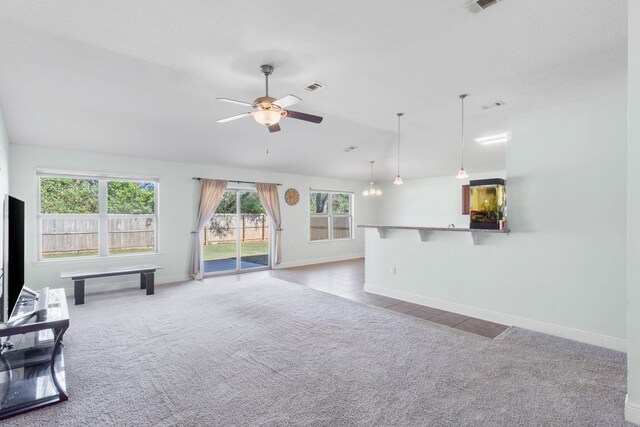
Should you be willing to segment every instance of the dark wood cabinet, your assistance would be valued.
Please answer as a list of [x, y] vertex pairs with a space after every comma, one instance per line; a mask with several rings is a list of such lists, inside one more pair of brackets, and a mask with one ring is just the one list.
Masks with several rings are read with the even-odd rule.
[[462, 199], [462, 214], [465, 215], [469, 215], [470, 213], [470, 185], [462, 185], [462, 193], [461, 191]]

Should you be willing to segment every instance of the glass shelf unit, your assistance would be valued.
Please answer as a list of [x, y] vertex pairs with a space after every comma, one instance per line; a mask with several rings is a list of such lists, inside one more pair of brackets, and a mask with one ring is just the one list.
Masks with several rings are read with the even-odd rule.
[[23, 290], [8, 322], [0, 325], [0, 419], [6, 418], [56, 403], [67, 400], [62, 340], [64, 333], [69, 325], [69, 319], [66, 299], [64, 289], [51, 289], [45, 288], [38, 293]]

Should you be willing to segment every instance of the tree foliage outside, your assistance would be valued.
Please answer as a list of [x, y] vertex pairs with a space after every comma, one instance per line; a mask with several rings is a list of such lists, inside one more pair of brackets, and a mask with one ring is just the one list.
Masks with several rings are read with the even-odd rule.
[[[241, 213], [254, 214], [261, 214], [265, 213], [264, 209], [260, 200], [257, 192], [245, 192], [240, 194]], [[224, 194], [216, 211], [216, 213], [227, 213], [236, 214], [236, 191], [226, 191]]]
[[153, 214], [155, 209], [155, 186], [153, 182], [112, 181], [108, 181], [107, 186], [108, 200], [107, 198], [108, 214], [135, 214], [140, 215]]
[[328, 214], [328, 205], [329, 193], [311, 193], [310, 202], [310, 212], [313, 214]]
[[350, 195], [342, 193], [343, 194], [333, 194], [332, 203], [332, 214], [350, 214]]
[[[41, 177], [40, 182], [41, 213], [48, 214], [99, 214], [99, 189], [98, 180], [94, 179], [62, 178], [54, 177]], [[107, 181], [107, 205], [109, 214], [153, 214], [155, 207], [155, 184], [151, 182]]]
[[[228, 191], [224, 193], [215, 213], [209, 224], [209, 228], [214, 237], [226, 238], [230, 236], [235, 229], [235, 214], [237, 213], [237, 200], [235, 191]], [[265, 214], [265, 212], [257, 192], [244, 192], [240, 194], [240, 209], [241, 214], [253, 214], [245, 216], [245, 223], [256, 225], [263, 220], [260, 214]], [[234, 216], [228, 215], [219, 215], [222, 214], [233, 214]]]
[[229, 213], [236, 213], [236, 192], [226, 191], [223, 195], [221, 200], [216, 210], [216, 214]]
[[242, 193], [240, 197], [241, 203], [241, 213], [254, 214], [264, 214], [265, 212], [264, 208], [260, 200], [259, 196], [257, 192], [249, 192], [245, 193]]
[[[330, 193], [325, 193], [317, 192], [315, 193], [311, 193], [310, 202], [310, 212], [313, 214], [328, 214], [329, 200]], [[342, 193], [333, 193], [331, 199], [332, 214], [350, 214], [350, 194]]]
[[89, 179], [59, 178], [41, 177], [40, 182], [41, 213], [48, 214], [97, 214], [99, 210], [98, 189], [98, 181]]

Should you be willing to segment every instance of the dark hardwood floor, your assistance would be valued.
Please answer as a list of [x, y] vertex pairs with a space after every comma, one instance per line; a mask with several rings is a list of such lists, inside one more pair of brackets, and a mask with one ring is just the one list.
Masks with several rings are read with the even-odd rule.
[[364, 285], [364, 259], [351, 260], [335, 262], [270, 271], [270, 275], [287, 281], [307, 286], [314, 289], [363, 303], [394, 311], [493, 339], [506, 330], [508, 326], [473, 318], [459, 314], [378, 295], [365, 292], [363, 289]]

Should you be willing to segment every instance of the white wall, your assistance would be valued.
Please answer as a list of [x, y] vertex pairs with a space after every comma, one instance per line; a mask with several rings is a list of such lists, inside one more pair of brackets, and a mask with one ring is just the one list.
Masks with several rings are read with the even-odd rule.
[[628, 391], [625, 415], [629, 421], [640, 424], [640, 261], [640, 225], [637, 220], [640, 216], [640, 161], [640, 3], [636, 0], [629, 0], [628, 5], [629, 22], [628, 29], [629, 33], [628, 72], [628, 128], [627, 163], [628, 167], [627, 212], [627, 337]]
[[[373, 202], [364, 199], [360, 194], [366, 183], [333, 179], [237, 169], [203, 164], [194, 164], [49, 149], [20, 145], [11, 145], [11, 193], [26, 202], [26, 249], [25, 282], [30, 287], [37, 289], [44, 286], [66, 287], [71, 289], [71, 281], [59, 279], [59, 272], [101, 266], [156, 263], [164, 267], [157, 276], [157, 283], [184, 280], [188, 278], [187, 273], [191, 247], [191, 233], [195, 218], [199, 193], [197, 182], [191, 179], [195, 176], [224, 179], [283, 183], [279, 188], [283, 227], [282, 238], [282, 267], [364, 256], [363, 230], [356, 230], [354, 240], [330, 242], [309, 243], [309, 227], [308, 188], [315, 188], [355, 192], [355, 223], [370, 222], [373, 211]], [[37, 261], [37, 248], [36, 193], [38, 182], [35, 174], [36, 168], [49, 168], [160, 177], [159, 204], [159, 254], [115, 257], [88, 260], [62, 261]], [[291, 186], [300, 191], [300, 203], [293, 207], [284, 202], [284, 191]]]
[[[369, 290], [472, 315], [618, 349], [624, 349], [625, 327], [626, 113], [626, 93], [618, 94], [530, 112], [513, 117], [510, 122], [511, 139], [509, 143], [507, 181], [509, 235], [492, 235], [483, 237], [479, 246], [471, 246], [470, 237], [457, 233], [434, 233], [432, 242], [420, 242], [417, 232], [396, 231], [386, 240], [379, 239], [375, 230], [367, 231], [366, 254], [366, 283]], [[413, 198], [409, 197], [401, 204], [380, 200], [379, 217], [393, 224], [394, 216], [410, 208]], [[455, 188], [453, 200], [459, 198], [459, 189]], [[396, 267], [396, 275], [391, 274], [391, 267]], [[428, 201], [437, 206], [439, 201]]]
[[[469, 180], [460, 180], [453, 175], [442, 177], [408, 180], [400, 187], [386, 183], [382, 186], [384, 198], [379, 201], [382, 208], [376, 211], [375, 224], [385, 224], [415, 226], [428, 226], [447, 227], [450, 223], [459, 228], [469, 228], [469, 215], [461, 215], [462, 203], [461, 188], [463, 184], [469, 184]], [[506, 178], [505, 170], [475, 174], [471, 179]], [[402, 207], [397, 209], [389, 207]]]

